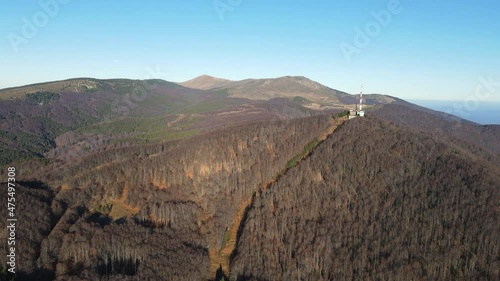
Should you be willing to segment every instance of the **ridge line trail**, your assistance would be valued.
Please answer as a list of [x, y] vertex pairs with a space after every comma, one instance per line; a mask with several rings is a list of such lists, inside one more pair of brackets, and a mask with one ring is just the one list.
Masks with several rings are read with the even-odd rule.
[[[216, 272], [221, 265], [225, 274], [228, 276], [230, 272], [229, 267], [229, 259], [235, 248], [237, 243], [237, 234], [243, 219], [248, 206], [253, 202], [253, 194], [240, 203], [228, 231], [229, 239], [221, 250], [217, 252], [216, 245], [216, 238], [212, 237], [209, 250], [210, 268], [210, 276], [215, 276]], [[329, 136], [333, 134], [338, 127], [348, 120], [346, 116], [340, 118], [336, 117], [329, 120], [329, 125], [324, 133], [317, 137], [318, 141], [317, 145], [308, 154], [303, 157], [292, 167], [284, 169], [282, 173], [278, 174], [275, 178], [271, 180], [256, 190], [256, 194], [259, 194], [264, 191], [281, 177], [286, 174], [288, 170], [298, 165], [312, 153], [316, 148], [319, 145]]]

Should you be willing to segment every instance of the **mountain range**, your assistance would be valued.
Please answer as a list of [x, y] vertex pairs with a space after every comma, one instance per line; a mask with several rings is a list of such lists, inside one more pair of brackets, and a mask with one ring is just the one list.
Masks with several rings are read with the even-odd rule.
[[[0, 90], [0, 101], [1, 117], [4, 121], [0, 127], [0, 140], [4, 145], [0, 164], [5, 164], [16, 159], [25, 159], [35, 157], [42, 158], [48, 155], [52, 157], [67, 158], [68, 154], [80, 155], [85, 151], [92, 152], [104, 143], [132, 144], [181, 138], [212, 130], [221, 126], [228, 126], [257, 120], [277, 120], [316, 115], [328, 111], [339, 111], [354, 107], [358, 99], [353, 96], [327, 87], [303, 77], [283, 77], [275, 79], [249, 79], [241, 81], [232, 81], [211, 77], [205, 75], [183, 83], [175, 83], [158, 80], [135, 80], [121, 79], [103, 80], [83, 78], [37, 84]], [[398, 99], [380, 95], [368, 95], [365, 102], [370, 105], [392, 103]]]
[[[16, 168], [16, 192], [18, 272], [14, 277], [2, 270], [1, 280], [371, 280], [498, 280], [500, 276], [500, 225], [498, 221], [500, 201], [500, 126], [478, 124], [415, 105], [398, 98], [379, 94], [364, 95], [367, 117], [348, 120], [348, 111], [354, 109], [360, 97], [336, 90], [301, 76], [234, 81], [204, 75], [185, 82], [177, 83], [154, 79], [148, 80], [79, 78], [0, 90], [0, 162], [2, 179], [7, 178], [7, 166]], [[7, 231], [5, 227], [0, 233], [0, 244], [7, 245]], [[7, 218], [7, 209], [1, 208], [0, 215]], [[5, 266], [7, 257], [2, 255], [0, 260]]]

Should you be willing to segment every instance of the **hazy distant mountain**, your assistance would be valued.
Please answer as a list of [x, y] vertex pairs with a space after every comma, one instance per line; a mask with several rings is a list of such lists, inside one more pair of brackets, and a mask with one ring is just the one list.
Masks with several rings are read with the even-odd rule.
[[[223, 90], [231, 97], [236, 97], [254, 100], [269, 100], [275, 98], [286, 98], [297, 102], [306, 107], [313, 109], [324, 109], [354, 107], [358, 101], [357, 97], [338, 90], [332, 89], [302, 76], [289, 76], [267, 79], [247, 79], [239, 81], [233, 81], [204, 75], [179, 84], [184, 86], [199, 89], [210, 89]], [[368, 105], [392, 103], [397, 100], [391, 97], [382, 95], [365, 95], [365, 101]]]
[[203, 75], [190, 80], [186, 81], [179, 84], [189, 88], [206, 90], [220, 88], [228, 85], [234, 83], [234, 82], [226, 79], [218, 78], [207, 75]]

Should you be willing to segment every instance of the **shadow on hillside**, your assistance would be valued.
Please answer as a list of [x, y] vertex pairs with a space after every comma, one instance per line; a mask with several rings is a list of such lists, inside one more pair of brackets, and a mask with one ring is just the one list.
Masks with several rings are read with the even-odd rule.
[[214, 280], [217, 281], [225, 280], [229, 280], [228, 276], [225, 274], [223, 270], [221, 265], [220, 265], [216, 272], [216, 275]]
[[51, 271], [43, 269], [38, 269], [34, 271], [29, 273], [25, 272], [19, 272], [19, 271], [14, 274], [8, 273], [3, 273], [5, 272], [0, 273], [0, 280], [11, 281], [11, 280], [20, 281], [30, 281], [34, 280], [41, 281], [50, 281], [55, 279], [55, 275], [54, 271]]

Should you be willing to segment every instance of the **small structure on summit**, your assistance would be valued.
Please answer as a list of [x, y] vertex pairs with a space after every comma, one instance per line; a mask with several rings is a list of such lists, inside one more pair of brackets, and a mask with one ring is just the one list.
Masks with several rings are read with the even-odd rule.
[[352, 119], [358, 117], [356, 116], [363, 117], [364, 117], [363, 104], [363, 93], [362, 84], [361, 82], [361, 86], [360, 95], [359, 104], [356, 104], [356, 106], [354, 110], [350, 110], [349, 113], [349, 119]]

